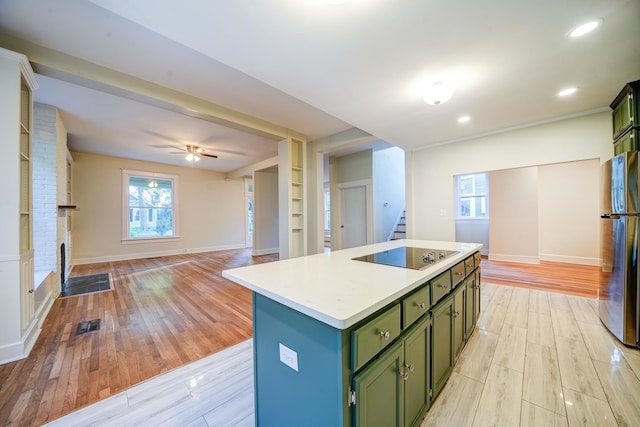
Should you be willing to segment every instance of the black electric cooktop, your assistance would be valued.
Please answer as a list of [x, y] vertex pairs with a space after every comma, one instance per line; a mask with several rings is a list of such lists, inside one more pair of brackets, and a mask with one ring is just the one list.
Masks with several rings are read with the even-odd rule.
[[424, 269], [444, 260], [450, 256], [459, 253], [455, 251], [436, 249], [430, 249], [410, 247], [405, 246], [354, 258], [353, 260], [413, 269], [420, 270]]

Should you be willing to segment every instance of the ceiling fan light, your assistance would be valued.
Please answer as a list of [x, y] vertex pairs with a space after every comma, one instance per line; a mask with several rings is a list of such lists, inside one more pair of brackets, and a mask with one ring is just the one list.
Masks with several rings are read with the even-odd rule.
[[423, 95], [423, 100], [427, 103], [433, 105], [438, 105], [446, 102], [451, 99], [455, 91], [455, 86], [446, 82], [442, 81], [436, 81], [428, 86], [425, 91]]
[[200, 156], [198, 155], [194, 155], [193, 158], [193, 160], [197, 162], [200, 161]]
[[190, 162], [194, 160], [194, 155], [192, 153], [188, 153], [185, 158], [186, 158], [186, 160]]

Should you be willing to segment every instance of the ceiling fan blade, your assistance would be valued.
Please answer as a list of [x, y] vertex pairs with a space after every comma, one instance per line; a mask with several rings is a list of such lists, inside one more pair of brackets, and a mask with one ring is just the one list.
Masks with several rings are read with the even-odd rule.
[[207, 154], [203, 153], [199, 153], [199, 156], [214, 158], [218, 158], [218, 156], [216, 155]]

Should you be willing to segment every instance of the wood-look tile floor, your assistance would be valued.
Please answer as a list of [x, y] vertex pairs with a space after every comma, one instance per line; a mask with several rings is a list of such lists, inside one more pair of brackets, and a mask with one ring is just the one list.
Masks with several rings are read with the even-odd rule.
[[[640, 350], [624, 347], [603, 327], [596, 314], [597, 300], [585, 297], [489, 283], [483, 280], [481, 291], [482, 311], [477, 327], [464, 350], [448, 382], [428, 412], [421, 426], [639, 426], [640, 421]], [[52, 426], [164, 425], [171, 426], [254, 426], [251, 339], [147, 381], [116, 395], [52, 422]]]

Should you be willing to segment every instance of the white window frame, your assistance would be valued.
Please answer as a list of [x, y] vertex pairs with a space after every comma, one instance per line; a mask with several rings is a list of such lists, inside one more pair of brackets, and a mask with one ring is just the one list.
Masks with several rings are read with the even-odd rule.
[[[488, 188], [486, 193], [482, 194], [476, 194], [476, 184], [475, 179], [477, 174], [462, 174], [455, 176], [455, 201], [456, 205], [455, 216], [457, 221], [483, 221], [489, 218], [488, 204], [489, 200]], [[466, 198], [478, 198], [483, 197], [482, 203], [486, 212], [486, 216], [461, 216], [461, 199]], [[464, 179], [471, 179], [471, 193], [462, 193], [460, 190], [460, 181]]]
[[[122, 237], [121, 242], [124, 244], [147, 243], [152, 242], [169, 242], [179, 240], [178, 225], [178, 200], [179, 176], [177, 175], [122, 169]], [[172, 180], [172, 194], [173, 236], [167, 237], [155, 237], [133, 238], [129, 237], [129, 183], [131, 177], [168, 180]]]

